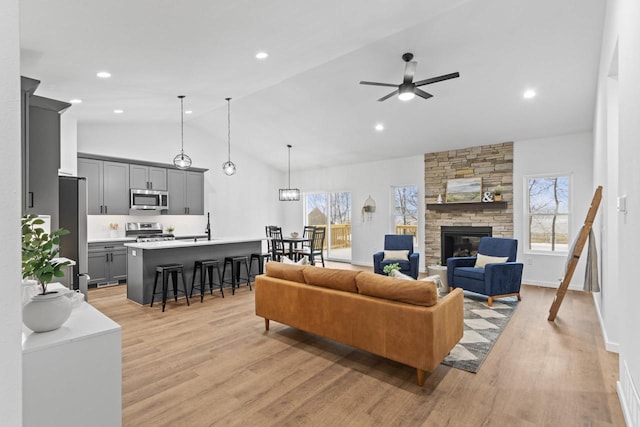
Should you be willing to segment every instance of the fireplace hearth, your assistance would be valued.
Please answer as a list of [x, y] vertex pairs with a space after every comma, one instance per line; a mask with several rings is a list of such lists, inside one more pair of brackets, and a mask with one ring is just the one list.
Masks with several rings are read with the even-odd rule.
[[492, 227], [488, 226], [441, 226], [441, 261], [442, 265], [446, 265], [446, 260], [451, 257], [457, 257], [476, 256], [481, 237], [492, 237]]

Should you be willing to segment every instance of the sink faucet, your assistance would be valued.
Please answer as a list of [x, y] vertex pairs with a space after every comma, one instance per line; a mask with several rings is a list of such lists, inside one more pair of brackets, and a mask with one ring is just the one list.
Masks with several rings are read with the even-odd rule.
[[205, 232], [207, 234], [207, 238], [210, 242], [211, 238], [211, 231], [210, 218], [210, 214], [208, 211], [207, 216], [207, 223], [206, 227]]

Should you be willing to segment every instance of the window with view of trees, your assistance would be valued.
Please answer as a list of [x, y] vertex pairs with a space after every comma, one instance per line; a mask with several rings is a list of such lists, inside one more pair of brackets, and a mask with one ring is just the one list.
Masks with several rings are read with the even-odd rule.
[[568, 252], [569, 242], [569, 230], [570, 212], [569, 208], [570, 176], [547, 176], [543, 177], [526, 177], [528, 208], [527, 212], [528, 236], [528, 248], [533, 251], [554, 252]]
[[395, 234], [409, 234], [414, 236], [417, 242], [418, 217], [419, 213], [418, 190], [416, 186], [393, 187], [394, 201], [394, 216]]

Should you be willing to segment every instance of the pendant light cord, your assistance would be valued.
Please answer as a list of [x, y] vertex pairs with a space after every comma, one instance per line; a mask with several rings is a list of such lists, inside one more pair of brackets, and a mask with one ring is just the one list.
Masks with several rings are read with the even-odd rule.
[[289, 190], [291, 188], [290, 179], [290, 152], [292, 147], [289, 143], [287, 146], [288, 146], [288, 186]]
[[181, 153], [184, 153], [184, 137], [183, 139], [184, 133], [184, 113], [183, 106], [184, 96], [179, 96], [179, 97], [181, 101]]
[[231, 136], [230, 127], [230, 102], [231, 98], [226, 98], [226, 99], [228, 103], [228, 160], [230, 163], [230, 140]]

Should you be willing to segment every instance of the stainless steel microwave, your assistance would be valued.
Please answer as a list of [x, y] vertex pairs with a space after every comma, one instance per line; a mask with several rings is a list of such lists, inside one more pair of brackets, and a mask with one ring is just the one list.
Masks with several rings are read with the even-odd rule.
[[134, 210], [168, 210], [168, 192], [166, 191], [139, 189], [130, 189], [130, 208]]

